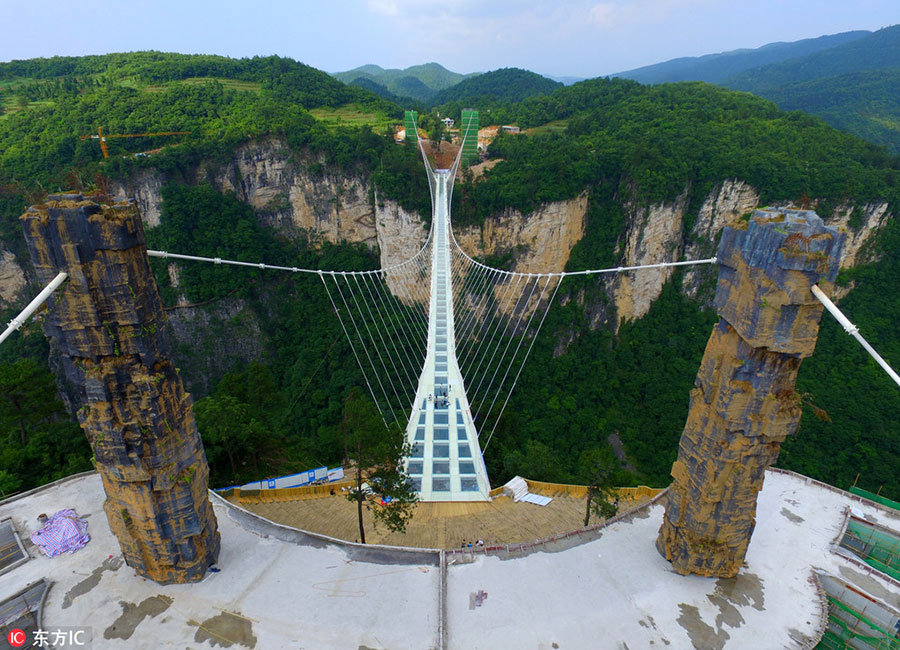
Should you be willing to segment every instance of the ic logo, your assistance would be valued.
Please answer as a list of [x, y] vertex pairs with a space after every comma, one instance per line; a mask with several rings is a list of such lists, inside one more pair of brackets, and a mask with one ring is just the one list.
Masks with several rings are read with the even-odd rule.
[[19, 629], [12, 629], [8, 634], [7, 640], [12, 647], [17, 648], [23, 646], [27, 640], [27, 636], [23, 630]]

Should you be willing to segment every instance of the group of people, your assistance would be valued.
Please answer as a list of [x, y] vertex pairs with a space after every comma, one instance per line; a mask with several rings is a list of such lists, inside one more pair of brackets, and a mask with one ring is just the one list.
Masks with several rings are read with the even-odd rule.
[[473, 543], [474, 542], [468, 541], [468, 542], [464, 539], [461, 544], [461, 548], [471, 548], [475, 547], [477, 548], [484, 547], [484, 541], [481, 539], [479, 539]]
[[437, 392], [435, 395], [429, 394], [428, 399], [430, 401], [434, 401], [435, 405], [435, 408], [449, 408], [450, 402], [448, 396], [449, 384], [448, 389], [441, 392]]

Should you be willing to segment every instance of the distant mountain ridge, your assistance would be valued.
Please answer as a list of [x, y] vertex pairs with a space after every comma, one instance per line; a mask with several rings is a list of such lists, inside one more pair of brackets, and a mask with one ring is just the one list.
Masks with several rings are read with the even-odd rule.
[[479, 73], [463, 74], [448, 70], [439, 64], [433, 62], [400, 69], [385, 69], [373, 64], [364, 65], [348, 71], [332, 73], [332, 76], [348, 84], [353, 83], [360, 78], [367, 79], [383, 87], [390, 93], [399, 97], [408, 97], [420, 101], [428, 101], [437, 93]]
[[782, 109], [804, 111], [822, 118], [831, 125], [887, 147], [892, 153], [900, 155], [900, 72], [900, 24], [879, 30], [861, 38], [805, 56], [748, 70], [723, 82], [729, 88], [751, 92], [776, 102]]
[[737, 90], [745, 90], [758, 93], [793, 83], [809, 81], [869, 70], [900, 67], [900, 24], [870, 33], [862, 38], [843, 43], [839, 45], [800, 57], [749, 69], [724, 81], [724, 85]]
[[853, 31], [790, 43], [774, 43], [752, 50], [741, 50], [698, 57], [677, 59], [613, 75], [649, 84], [683, 81], [705, 81], [756, 94], [777, 103], [781, 109], [800, 110], [820, 117], [833, 126], [885, 146], [895, 154], [900, 154], [900, 104], [896, 99], [900, 94], [900, 24], [873, 32]]
[[780, 42], [772, 43], [753, 49], [741, 49], [695, 57], [683, 57], [614, 74], [609, 76], [628, 78], [645, 84], [651, 84], [684, 81], [706, 81], [712, 83], [720, 83], [747, 70], [812, 54], [861, 39], [873, 33], [868, 31], [852, 31], [792, 42]]

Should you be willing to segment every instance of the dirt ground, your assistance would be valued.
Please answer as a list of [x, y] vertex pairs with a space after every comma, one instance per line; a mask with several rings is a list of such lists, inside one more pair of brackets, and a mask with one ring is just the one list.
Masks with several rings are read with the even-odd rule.
[[[382, 527], [374, 528], [371, 510], [364, 510], [366, 542], [426, 548], [459, 548], [463, 541], [483, 540], [487, 545], [528, 542], [581, 528], [584, 522], [585, 500], [557, 494], [546, 507], [524, 502], [515, 503], [510, 497], [500, 496], [489, 502], [420, 503], [404, 534], [392, 533]], [[359, 536], [356, 506], [341, 494], [313, 499], [267, 503], [254, 503], [244, 497], [235, 502], [240, 506], [278, 523], [351, 541], [358, 541]], [[621, 508], [630, 508], [638, 502], [623, 502]], [[591, 524], [598, 521], [592, 517]]]

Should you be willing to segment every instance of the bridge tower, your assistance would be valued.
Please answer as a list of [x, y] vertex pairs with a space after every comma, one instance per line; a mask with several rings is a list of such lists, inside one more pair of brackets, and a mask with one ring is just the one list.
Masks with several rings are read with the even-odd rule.
[[404, 124], [406, 141], [417, 147], [417, 111], [409, 110], [404, 112]]
[[461, 160], [464, 165], [468, 165], [478, 160], [478, 153], [477, 148], [479, 124], [479, 112], [474, 109], [468, 108], [461, 111], [460, 137], [463, 138], [461, 156]]

